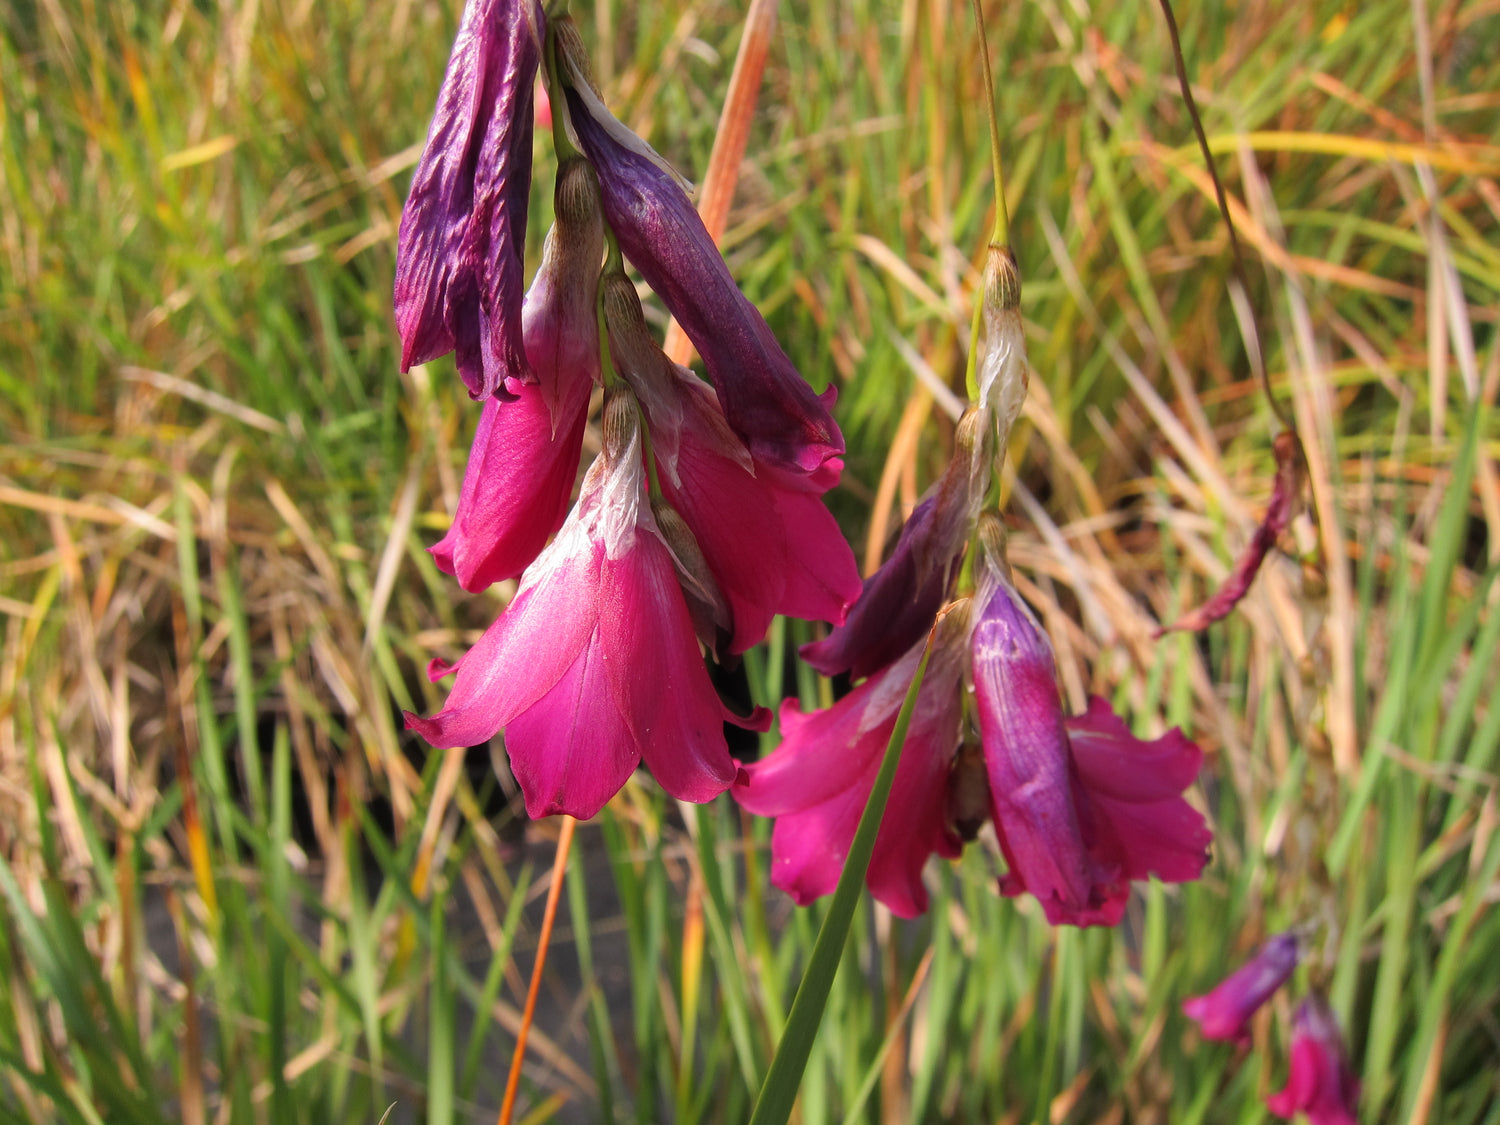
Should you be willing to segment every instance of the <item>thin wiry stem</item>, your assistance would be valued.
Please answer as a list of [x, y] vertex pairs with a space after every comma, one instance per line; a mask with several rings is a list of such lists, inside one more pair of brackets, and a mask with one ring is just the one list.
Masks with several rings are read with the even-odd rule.
[[985, 22], [982, 9], [981, 0], [971, 0], [980, 38], [981, 56], [985, 82], [985, 92], [991, 147], [991, 157], [995, 196], [995, 217], [991, 237], [993, 243], [1003, 246], [1009, 246], [1009, 219], [1006, 201], [996, 97]]
[[[1168, 30], [1176, 73], [1196, 138], [1203, 155], [1215, 192], [1217, 202], [1227, 230], [1231, 253], [1234, 282], [1245, 295], [1247, 308], [1250, 289], [1242, 252], [1221, 179], [1192, 93], [1175, 17], [1170, 0], [1159, 0]], [[1288, 411], [1273, 394], [1265, 364], [1257, 322], [1251, 310], [1245, 318], [1250, 336], [1250, 361], [1271, 409], [1283, 426], [1295, 435], [1296, 427]]]

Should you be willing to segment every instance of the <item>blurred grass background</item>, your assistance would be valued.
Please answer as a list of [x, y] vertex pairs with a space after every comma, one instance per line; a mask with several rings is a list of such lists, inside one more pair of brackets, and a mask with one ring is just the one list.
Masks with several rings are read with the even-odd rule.
[[[430, 710], [441, 697], [418, 673], [432, 653], [452, 658], [494, 617], [508, 591], [465, 597], [425, 556], [452, 511], [476, 414], [446, 360], [401, 376], [389, 300], [396, 224], [459, 15], [456, 2], [12, 0], [0, 14], [0, 868], [0, 1118], [30, 1121], [368, 1121], [490, 1119], [518, 1017], [555, 825], [522, 825], [482, 751], [433, 753], [400, 731], [399, 709]], [[1200, 793], [1216, 824], [1216, 858], [1201, 885], [1144, 888], [1118, 932], [1052, 932], [1031, 905], [996, 898], [994, 847], [932, 869], [934, 909], [912, 925], [865, 907], [803, 1087], [802, 1121], [1253, 1122], [1284, 1077], [1291, 998], [1259, 1021], [1250, 1052], [1204, 1043], [1178, 1011], [1273, 931], [1307, 921], [1324, 927], [1306, 978], [1329, 987], [1364, 1081], [1363, 1121], [1500, 1123], [1500, 953], [1496, 563], [1499, 559], [1500, 9], [1490, 0], [1203, 4], [1179, 11], [1190, 72], [1247, 242], [1268, 367], [1308, 446], [1315, 506], [1234, 619], [1199, 638], [1149, 639], [1154, 624], [1201, 600], [1225, 573], [1270, 492], [1272, 416], [1251, 381], [1227, 285], [1226, 237], [1190, 134], [1155, 5], [987, 4], [1034, 380], [1007, 474], [1013, 562], [1054, 637], [1068, 698], [1106, 693], [1148, 733], [1181, 722], [1209, 753]], [[934, 383], [961, 389], [970, 299], [992, 199], [973, 20], [960, 0], [785, 4], [724, 249], [733, 270], [811, 382], [838, 384], [849, 467], [830, 503], [869, 559], [945, 461], [952, 427]], [[557, 978], [525, 1083], [525, 1120], [744, 1121], [820, 916], [766, 890], [766, 832], [726, 804], [678, 811], [642, 777], [582, 836], [549, 969]], [[705, 167], [743, 13], [720, 0], [604, 1], [577, 11], [612, 105], [692, 178]], [[758, 697], [821, 690], [781, 659], [806, 627], [785, 622], [747, 666]], [[540, 136], [530, 241], [534, 266], [550, 208], [550, 153]]]

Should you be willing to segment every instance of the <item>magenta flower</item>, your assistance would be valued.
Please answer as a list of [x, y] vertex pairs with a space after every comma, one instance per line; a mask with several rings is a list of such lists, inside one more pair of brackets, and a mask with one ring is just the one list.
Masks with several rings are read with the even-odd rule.
[[1184, 1013], [1199, 1023], [1205, 1038], [1226, 1041], [1243, 1041], [1248, 1038], [1248, 1022], [1253, 1015], [1292, 974], [1300, 958], [1300, 944], [1295, 934], [1287, 931], [1268, 940], [1253, 958], [1206, 995], [1188, 999], [1182, 1005]]
[[[758, 464], [781, 467], [801, 486], [821, 493], [836, 484], [843, 466], [844, 440], [829, 411], [836, 393], [832, 387], [818, 397], [787, 357], [756, 307], [742, 294], [683, 188], [654, 153], [610, 115], [579, 73], [570, 74], [569, 112], [582, 147], [599, 172], [605, 215], [624, 252], [679, 322], [700, 353], [731, 428], [744, 439]], [[560, 48], [564, 66], [572, 62], [568, 52]]]
[[1301, 1112], [1307, 1115], [1312, 1125], [1357, 1125], [1356, 1111], [1359, 1098], [1359, 1084], [1348, 1062], [1343, 1039], [1336, 1019], [1324, 998], [1315, 994], [1303, 1001], [1295, 1017], [1288, 1083], [1282, 1091], [1267, 1097], [1267, 1107], [1277, 1116], [1288, 1119]]
[[851, 602], [859, 595], [860, 580], [852, 552], [819, 496], [805, 489], [800, 478], [755, 457], [728, 424], [712, 390], [690, 372], [668, 361], [649, 332], [632, 284], [621, 273], [609, 273], [602, 284], [612, 360], [645, 409], [665, 500], [682, 518], [699, 548], [728, 615], [725, 651], [739, 654], [761, 641], [776, 614], [841, 623]]
[[[802, 905], [834, 890], [925, 643], [925, 638], [899, 660], [876, 673], [828, 709], [804, 715], [793, 701], [783, 704], [780, 718], [784, 741], [769, 757], [746, 766], [732, 792], [738, 803], [755, 814], [778, 817], [772, 835], [772, 882]], [[920, 692], [865, 880], [872, 895], [901, 917], [913, 917], [927, 909], [928, 895], [921, 876], [929, 854], [957, 857], [964, 842], [949, 823], [947, 813], [950, 764], [959, 745], [962, 718], [963, 614], [955, 611], [944, 622]]]
[[1212, 837], [1202, 817], [1180, 795], [1199, 770], [1202, 752], [1177, 729], [1154, 741], [1137, 740], [1103, 700], [1094, 697], [1083, 716], [1068, 717], [1063, 714], [1051, 645], [1007, 579], [992, 566], [976, 601], [980, 607], [972, 638], [972, 671], [981, 735], [988, 766], [994, 823], [1010, 870], [1000, 885], [1005, 895], [1034, 894], [1051, 924], [1115, 925], [1123, 914], [1131, 881], [1154, 875], [1168, 882], [1190, 881], [1200, 876]]
[[[457, 666], [457, 680], [441, 712], [428, 719], [408, 714], [406, 722], [437, 748], [481, 744], [504, 728], [512, 768], [533, 818], [559, 812], [585, 819], [597, 813], [643, 759], [669, 795], [701, 803], [724, 791], [737, 776], [721, 727], [730, 716], [709, 682], [669, 551], [659, 535], [645, 496], [639, 429], [614, 423], [606, 410], [606, 450], [588, 472], [579, 501], [557, 537], [528, 570], [512, 603]], [[626, 398], [624, 411], [633, 422], [636, 406]]]
[[530, 185], [533, 123], [533, 87], [545, 34], [545, 20], [536, 0], [468, 0], [400, 225], [394, 296], [396, 320], [403, 341], [402, 370], [456, 350], [457, 367], [473, 398], [489, 398], [505, 377], [526, 378], [528, 364], [521, 331], [525, 233]]
[[524, 341], [535, 385], [508, 378], [506, 400], [497, 395], [486, 400], [472, 447], [454, 522], [448, 534], [431, 550], [440, 569], [455, 576], [470, 592], [521, 574], [563, 522], [577, 476], [590, 396], [600, 374], [596, 301], [599, 265], [604, 243], [595, 174], [585, 161], [573, 160], [561, 169], [555, 194], [557, 219], [547, 238], [542, 263], [526, 297], [523, 312]]

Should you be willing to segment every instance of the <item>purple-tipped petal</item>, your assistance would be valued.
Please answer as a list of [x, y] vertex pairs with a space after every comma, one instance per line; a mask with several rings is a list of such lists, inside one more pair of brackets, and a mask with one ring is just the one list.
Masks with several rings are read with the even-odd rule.
[[1273, 446], [1277, 469], [1272, 495], [1264, 517], [1221, 588], [1207, 601], [1156, 632], [1157, 637], [1173, 631], [1199, 631], [1227, 616], [1246, 595], [1266, 557], [1289, 526], [1299, 507], [1305, 472], [1300, 445], [1294, 433], [1285, 431], [1277, 436]]
[[1266, 1098], [1267, 1107], [1277, 1116], [1289, 1119], [1300, 1112], [1306, 1114], [1311, 1125], [1356, 1125], [1360, 1086], [1348, 1062], [1344, 1042], [1336, 1018], [1325, 1000], [1318, 994], [1304, 1000], [1297, 1012], [1290, 1054], [1290, 1073], [1286, 1088]]
[[1182, 1006], [1184, 1013], [1198, 1022], [1205, 1038], [1223, 1041], [1243, 1041], [1248, 1038], [1248, 1023], [1256, 1011], [1290, 978], [1300, 960], [1300, 944], [1296, 935], [1289, 932], [1273, 937], [1245, 964], [1207, 994], [1185, 1000]]
[[892, 554], [873, 575], [864, 580], [862, 590], [843, 623], [821, 641], [806, 644], [798, 651], [805, 662], [829, 677], [847, 671], [856, 680], [867, 677], [893, 661], [929, 630], [960, 564], [956, 556], [920, 575], [920, 559], [933, 540], [939, 512], [935, 492], [920, 502], [906, 522]]
[[833, 387], [818, 397], [791, 363], [756, 308], [743, 296], [686, 193], [659, 164], [618, 142], [573, 90], [569, 92], [571, 118], [584, 149], [599, 171], [605, 214], [623, 251], [677, 319], [703, 359], [730, 424], [746, 442], [756, 459], [792, 471], [811, 489], [822, 493], [836, 483], [842, 469], [843, 438], [829, 411], [835, 393]]
[[522, 377], [527, 371], [521, 324], [526, 216], [530, 182], [533, 86], [545, 28], [536, 0], [468, 0], [400, 225], [394, 296], [396, 320], [403, 341], [402, 370], [456, 350], [459, 370], [474, 398], [487, 398], [507, 375]]

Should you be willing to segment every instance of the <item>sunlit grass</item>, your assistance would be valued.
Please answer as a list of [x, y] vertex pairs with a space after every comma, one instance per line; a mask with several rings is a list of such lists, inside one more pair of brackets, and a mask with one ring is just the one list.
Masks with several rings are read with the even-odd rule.
[[[435, 754], [401, 732], [398, 711], [438, 701], [420, 673], [430, 654], [458, 654], [505, 597], [461, 597], [421, 550], [447, 526], [476, 414], [446, 360], [401, 376], [389, 304], [395, 225], [457, 20], [456, 4], [100, 3], [10, 4], [0, 15], [0, 660], [0, 946], [9, 986], [0, 1000], [0, 1116], [31, 1121], [339, 1121], [492, 1119], [519, 1017], [556, 827], [518, 825], [483, 755]], [[1010, 205], [1034, 375], [1008, 487], [1012, 562], [1056, 641], [1066, 695], [1107, 694], [1146, 731], [1181, 722], [1210, 754], [1200, 790], [1216, 826], [1216, 860], [1199, 886], [1143, 889], [1119, 932], [1056, 933], [1033, 907], [997, 897], [993, 849], [933, 869], [933, 910], [910, 924], [863, 905], [802, 1088], [802, 1121], [883, 1120], [1253, 1121], [1282, 1080], [1291, 1004], [1258, 1023], [1249, 1054], [1202, 1042], [1177, 1010], [1274, 930], [1307, 920], [1327, 924], [1308, 976], [1329, 987], [1363, 1075], [1367, 1121], [1500, 1121], [1496, 689], [1500, 308], [1500, 19], [1481, 5], [1430, 5], [1428, 92], [1408, 2], [1376, 3], [1187, 7], [1180, 14], [1188, 60], [1247, 248], [1270, 374], [1310, 445], [1315, 506], [1235, 619], [1198, 638], [1149, 639], [1154, 624], [1199, 601], [1224, 573], [1269, 494], [1271, 415], [1252, 382], [1227, 288], [1228, 252], [1152, 5], [990, 4]], [[835, 384], [851, 455], [833, 506], [863, 557], [943, 466], [953, 429], [896, 340], [961, 389], [971, 295], [992, 202], [976, 47], [968, 5], [815, 1], [783, 10], [724, 247], [732, 268], [809, 380]], [[822, 917], [767, 888], [767, 829], [726, 804], [680, 811], [643, 778], [579, 835], [521, 1100], [532, 1119], [745, 1122]], [[738, 37], [739, 5], [674, 0], [578, 10], [613, 105], [692, 178], [702, 174]], [[746, 662], [759, 701], [828, 690], [781, 660], [805, 629], [793, 622]], [[539, 140], [532, 263], [550, 207], [550, 152]]]

